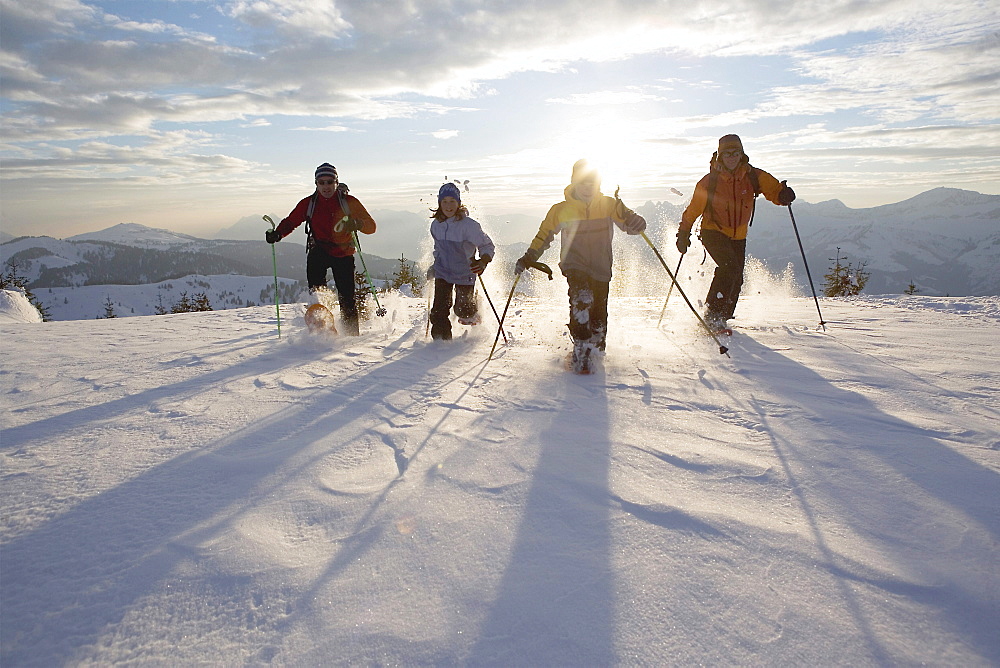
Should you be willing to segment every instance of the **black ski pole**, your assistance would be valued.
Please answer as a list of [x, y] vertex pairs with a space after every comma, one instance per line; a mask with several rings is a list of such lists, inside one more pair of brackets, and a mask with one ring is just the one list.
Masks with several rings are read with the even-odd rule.
[[[805, 254], [792, 209], [791, 204], [789, 204], [788, 209], [793, 227], [805, 268], [820, 320], [819, 324], [825, 332], [825, 322], [821, 313], [817, 295], [809, 269]], [[783, 186], [786, 181], [782, 181]]]
[[[666, 297], [664, 303], [657, 325], [658, 328], [662, 322], [674, 285], [674, 282], [672, 281]], [[679, 275], [679, 270], [685, 254], [681, 254], [674, 273], [675, 275]]]
[[499, 324], [498, 331], [496, 336], [487, 361], [491, 360], [502, 331], [503, 323], [514, 293], [516, 286], [520, 279], [521, 274], [517, 274], [510, 290], [503, 313], [499, 320]]
[[[498, 332], [496, 336], [487, 361], [491, 360], [502, 331], [503, 324], [511, 302], [516, 286], [521, 278], [521, 272], [515, 275], [515, 279], [510, 291], [502, 314], [499, 319], [499, 323]], [[552, 269], [543, 263], [537, 262], [533, 262], [527, 266], [534, 268], [547, 274], [549, 280], [553, 280]]]
[[[486, 288], [481, 275], [479, 275], [479, 281], [488, 302], [495, 316], [500, 324], [500, 316], [495, 308]], [[508, 343], [506, 335], [502, 331], [502, 326], [501, 329], [501, 333], [503, 336], [506, 345]]]
[[679, 285], [675, 276], [671, 271], [660, 253], [644, 231], [641, 236], [651, 248], [676, 287], [678, 291], [704, 328], [719, 346], [719, 353], [728, 355], [728, 348], [721, 343], [715, 333], [709, 326], [694, 307], [683, 290]]

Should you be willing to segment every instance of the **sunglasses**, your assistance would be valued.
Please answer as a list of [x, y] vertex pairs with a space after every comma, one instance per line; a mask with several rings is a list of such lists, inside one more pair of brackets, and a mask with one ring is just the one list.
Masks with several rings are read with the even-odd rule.
[[742, 155], [742, 151], [738, 150], [729, 150], [721, 152], [721, 156], [724, 158], [730, 158], [739, 157]]
[[337, 185], [337, 181], [335, 180], [318, 180], [316, 181], [317, 185], [324, 186]]

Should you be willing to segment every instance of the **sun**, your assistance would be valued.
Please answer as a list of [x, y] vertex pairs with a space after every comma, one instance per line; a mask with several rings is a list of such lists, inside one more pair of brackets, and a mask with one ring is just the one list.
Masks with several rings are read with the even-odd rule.
[[583, 157], [599, 170], [602, 180], [602, 191], [606, 194], [613, 194], [615, 189], [621, 185], [623, 191], [636, 184], [642, 169], [642, 152], [644, 148], [638, 126], [628, 118], [627, 108], [622, 110], [619, 106], [599, 111], [593, 108], [585, 108], [566, 123], [560, 137], [561, 151], [572, 157], [570, 164]]

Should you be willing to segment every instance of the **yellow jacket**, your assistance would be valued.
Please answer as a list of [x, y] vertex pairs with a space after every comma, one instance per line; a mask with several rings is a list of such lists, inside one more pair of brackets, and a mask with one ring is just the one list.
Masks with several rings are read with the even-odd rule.
[[747, 237], [749, 223], [753, 212], [755, 196], [749, 170], [756, 169], [761, 193], [772, 203], [779, 204], [778, 194], [783, 188], [782, 184], [769, 173], [749, 165], [748, 159], [746, 155], [733, 173], [723, 169], [719, 160], [713, 160], [711, 170], [717, 173], [717, 183], [712, 199], [712, 211], [706, 211], [708, 188], [711, 173], [703, 177], [697, 184], [690, 203], [683, 213], [679, 230], [683, 234], [689, 233], [698, 217], [702, 218], [701, 229], [716, 230], [735, 240], [741, 240]]
[[564, 192], [565, 200], [551, 207], [541, 224], [538, 232], [529, 245], [529, 251], [539, 256], [548, 249], [557, 233], [561, 235], [560, 269], [564, 275], [574, 271], [582, 272], [597, 281], [610, 281], [612, 274], [612, 250], [613, 224], [624, 230], [622, 223], [633, 212], [616, 199], [599, 192], [590, 203], [573, 197], [574, 185], [568, 185]]

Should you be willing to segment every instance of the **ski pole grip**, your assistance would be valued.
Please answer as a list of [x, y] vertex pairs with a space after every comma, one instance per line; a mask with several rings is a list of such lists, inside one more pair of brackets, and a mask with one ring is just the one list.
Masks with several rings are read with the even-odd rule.
[[528, 266], [544, 273], [547, 275], [549, 280], [553, 280], [553, 273], [551, 268], [547, 265], [543, 263], [535, 261], [529, 264]]

